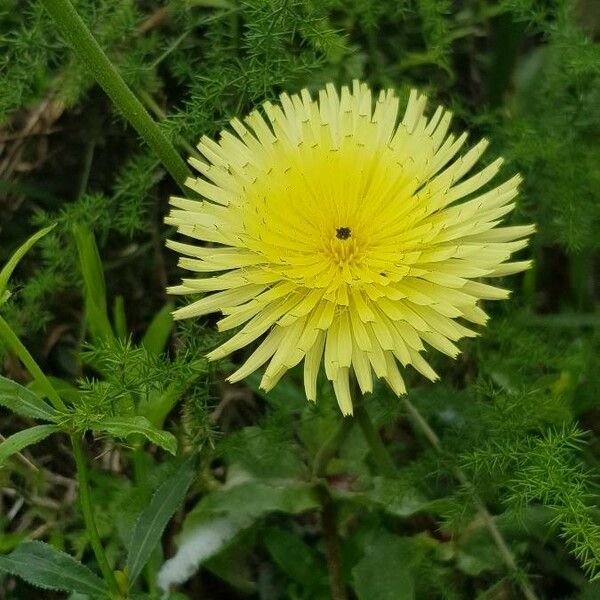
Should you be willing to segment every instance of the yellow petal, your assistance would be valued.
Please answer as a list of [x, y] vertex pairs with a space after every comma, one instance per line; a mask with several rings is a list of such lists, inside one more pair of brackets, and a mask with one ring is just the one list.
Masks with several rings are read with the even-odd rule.
[[353, 415], [353, 407], [349, 384], [349, 368], [340, 368], [337, 372], [337, 376], [333, 381], [333, 385], [337, 401], [341, 411], [344, 416]]

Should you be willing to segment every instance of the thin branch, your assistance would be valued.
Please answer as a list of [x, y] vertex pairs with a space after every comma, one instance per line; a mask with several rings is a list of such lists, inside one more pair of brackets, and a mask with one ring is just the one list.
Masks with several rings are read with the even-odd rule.
[[[509, 570], [513, 574], [526, 600], [539, 600], [530, 584], [527, 580], [520, 576], [521, 572], [509, 547], [497, 526], [493, 517], [477, 494], [472, 484], [461, 469], [456, 467], [453, 473], [460, 483], [469, 489], [473, 497], [478, 512], [496, 545], [503, 560]], [[403, 401], [409, 415], [413, 421], [425, 436], [436, 451], [442, 454], [443, 448], [439, 438], [419, 411], [409, 400], [408, 396], [404, 396]]]

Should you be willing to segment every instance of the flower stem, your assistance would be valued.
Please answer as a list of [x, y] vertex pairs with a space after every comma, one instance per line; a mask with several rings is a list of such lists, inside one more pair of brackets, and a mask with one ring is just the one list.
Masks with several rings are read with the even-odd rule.
[[338, 536], [336, 524], [334, 502], [325, 484], [320, 479], [325, 477], [327, 466], [352, 428], [353, 422], [351, 418], [344, 418], [337, 428], [318, 450], [313, 463], [312, 478], [316, 483], [316, 489], [321, 505], [321, 521], [325, 546], [326, 559], [330, 585], [331, 596], [333, 600], [347, 600], [347, 594], [343, 580]]
[[86, 464], [81, 442], [77, 435], [73, 433], [71, 440], [77, 471], [79, 486], [79, 499], [87, 534], [103, 577], [110, 591], [114, 598], [123, 598], [114, 574], [108, 562], [99, 536], [94, 517], [93, 508], [90, 496], [89, 484]]
[[327, 566], [329, 575], [331, 596], [332, 600], [347, 600], [347, 592], [343, 580], [339, 542], [335, 514], [334, 503], [328, 491], [323, 487], [321, 490], [321, 500], [322, 504], [321, 515], [321, 521], [326, 552]]
[[125, 82], [96, 40], [69, 0], [41, 0], [62, 34], [77, 56], [87, 67], [96, 80], [127, 120], [131, 123], [138, 133], [157, 155], [166, 169], [183, 189], [186, 178], [191, 175], [185, 163], [156, 123]]
[[398, 471], [391, 457], [362, 402], [355, 402], [354, 415], [361, 430], [369, 446], [373, 458], [381, 474], [386, 477], [393, 478], [398, 477]]
[[[484, 503], [478, 496], [472, 484], [461, 469], [457, 467], [454, 470], [454, 475], [461, 484], [469, 489], [473, 497], [479, 515], [494, 541], [505, 564], [513, 575], [519, 574], [519, 570], [513, 555], [509, 547]], [[409, 400], [408, 396], [404, 396], [403, 401], [409, 415], [413, 421], [425, 436], [436, 451], [442, 453], [443, 449], [439, 438], [419, 411]], [[526, 600], [538, 600], [537, 596], [528, 581], [522, 577], [517, 577], [516, 580]]]

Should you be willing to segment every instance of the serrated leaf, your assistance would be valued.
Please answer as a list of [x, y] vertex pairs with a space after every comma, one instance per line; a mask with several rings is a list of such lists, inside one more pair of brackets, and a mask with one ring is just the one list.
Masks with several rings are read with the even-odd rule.
[[109, 433], [115, 437], [125, 439], [133, 435], [141, 435], [151, 442], [160, 447], [175, 455], [177, 447], [177, 442], [175, 437], [169, 432], [155, 428], [146, 417], [131, 415], [133, 416], [107, 417], [93, 422], [89, 424], [90, 429], [96, 431]]
[[67, 554], [47, 544], [36, 541], [22, 543], [10, 555], [0, 556], [0, 570], [18, 576], [30, 584], [41, 588], [86, 594], [95, 598], [107, 596], [107, 589], [103, 581], [86, 567]]
[[129, 545], [130, 549], [127, 561], [129, 580], [130, 584], [134, 582], [159, 542], [166, 526], [174, 513], [184, 500], [188, 489], [192, 482], [195, 474], [195, 462], [193, 458], [187, 460], [176, 474], [165, 481], [157, 490], [153, 496], [149, 506], [141, 513], [135, 524]]
[[60, 431], [60, 426], [47, 424], [36, 426], [17, 432], [0, 443], [0, 467], [12, 455], [19, 452], [26, 447], [40, 441], [55, 432]]
[[13, 412], [21, 416], [50, 421], [54, 421], [56, 417], [56, 410], [45, 402], [31, 390], [7, 378], [0, 376], [0, 405], [4, 406]]
[[10, 294], [6, 294], [6, 288], [9, 279], [17, 265], [26, 254], [33, 246], [38, 241], [48, 233], [56, 226], [54, 224], [37, 232], [27, 239], [13, 254], [0, 272], [0, 305], [7, 299]]

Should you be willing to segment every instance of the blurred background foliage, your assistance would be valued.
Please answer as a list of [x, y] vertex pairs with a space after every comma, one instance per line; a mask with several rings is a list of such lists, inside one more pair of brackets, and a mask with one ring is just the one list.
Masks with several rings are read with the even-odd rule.
[[[201, 450], [198, 476], [155, 557], [160, 584], [173, 586], [172, 598], [328, 599], [321, 492], [325, 490], [341, 543], [341, 571], [350, 596], [359, 600], [421, 598], [520, 598], [528, 585], [539, 598], [600, 598], [600, 527], [597, 503], [600, 415], [598, 248], [600, 235], [600, 7], [597, 0], [83, 0], [73, 2], [114, 64], [183, 156], [192, 154], [200, 134], [215, 135], [231, 118], [280, 93], [361, 79], [375, 88], [392, 86], [404, 94], [415, 85], [455, 112], [454, 131], [469, 129], [472, 142], [485, 135], [493, 142], [486, 160], [503, 155], [506, 175], [519, 171], [525, 178], [514, 222], [538, 224], [532, 247], [535, 269], [505, 283], [515, 291], [510, 301], [487, 307], [494, 317], [478, 339], [462, 341], [459, 360], [431, 357], [443, 383], [431, 385], [409, 372], [410, 398], [442, 440], [442, 452], [435, 452], [400, 402], [382, 387], [364, 400], [400, 470], [399, 479], [381, 476], [357, 427], [345, 432], [339, 451], [322, 474], [313, 472], [323, 445], [338, 429], [341, 418], [325, 381], [316, 406], [305, 403], [299, 378], [292, 373], [270, 395], [262, 396], [253, 377], [243, 386], [224, 385], [227, 364], [208, 366], [201, 356], [217, 342], [209, 321], [154, 329], [167, 346], [154, 354], [143, 343], [143, 333], [165, 305], [164, 285], [178, 279], [174, 256], [163, 248], [168, 231], [162, 223], [169, 195], [178, 189], [63, 42], [41, 4], [34, 0], [0, 0], [0, 263], [28, 236], [43, 224], [58, 223], [19, 267], [3, 314], [50, 375], [79, 386], [84, 400], [80, 413], [130, 394], [146, 397], [150, 389], [176, 386], [176, 405], [166, 420], [184, 452]], [[26, 537], [48, 541], [91, 563], [93, 559], [76, 513], [72, 461], [62, 444], [43, 443], [0, 472], [0, 552], [8, 552]], [[108, 438], [88, 439], [96, 506], [110, 559], [118, 568], [134, 522], [149, 493], [174, 472], [174, 460], [151, 452], [145, 485], [132, 483], [130, 459]], [[106, 281], [106, 305], [118, 336], [110, 343], [85, 334], [93, 330], [74, 232], [81, 225], [95, 233]], [[0, 599], [37, 599], [39, 590], [0, 574]], [[515, 558], [512, 568], [489, 533], [477, 505], [484, 501]], [[3, 370], [12, 379], [27, 380], [21, 365], [2, 348]], [[22, 428], [24, 419], [0, 413], [3, 435]], [[150, 579], [144, 593], [157, 594]]]

